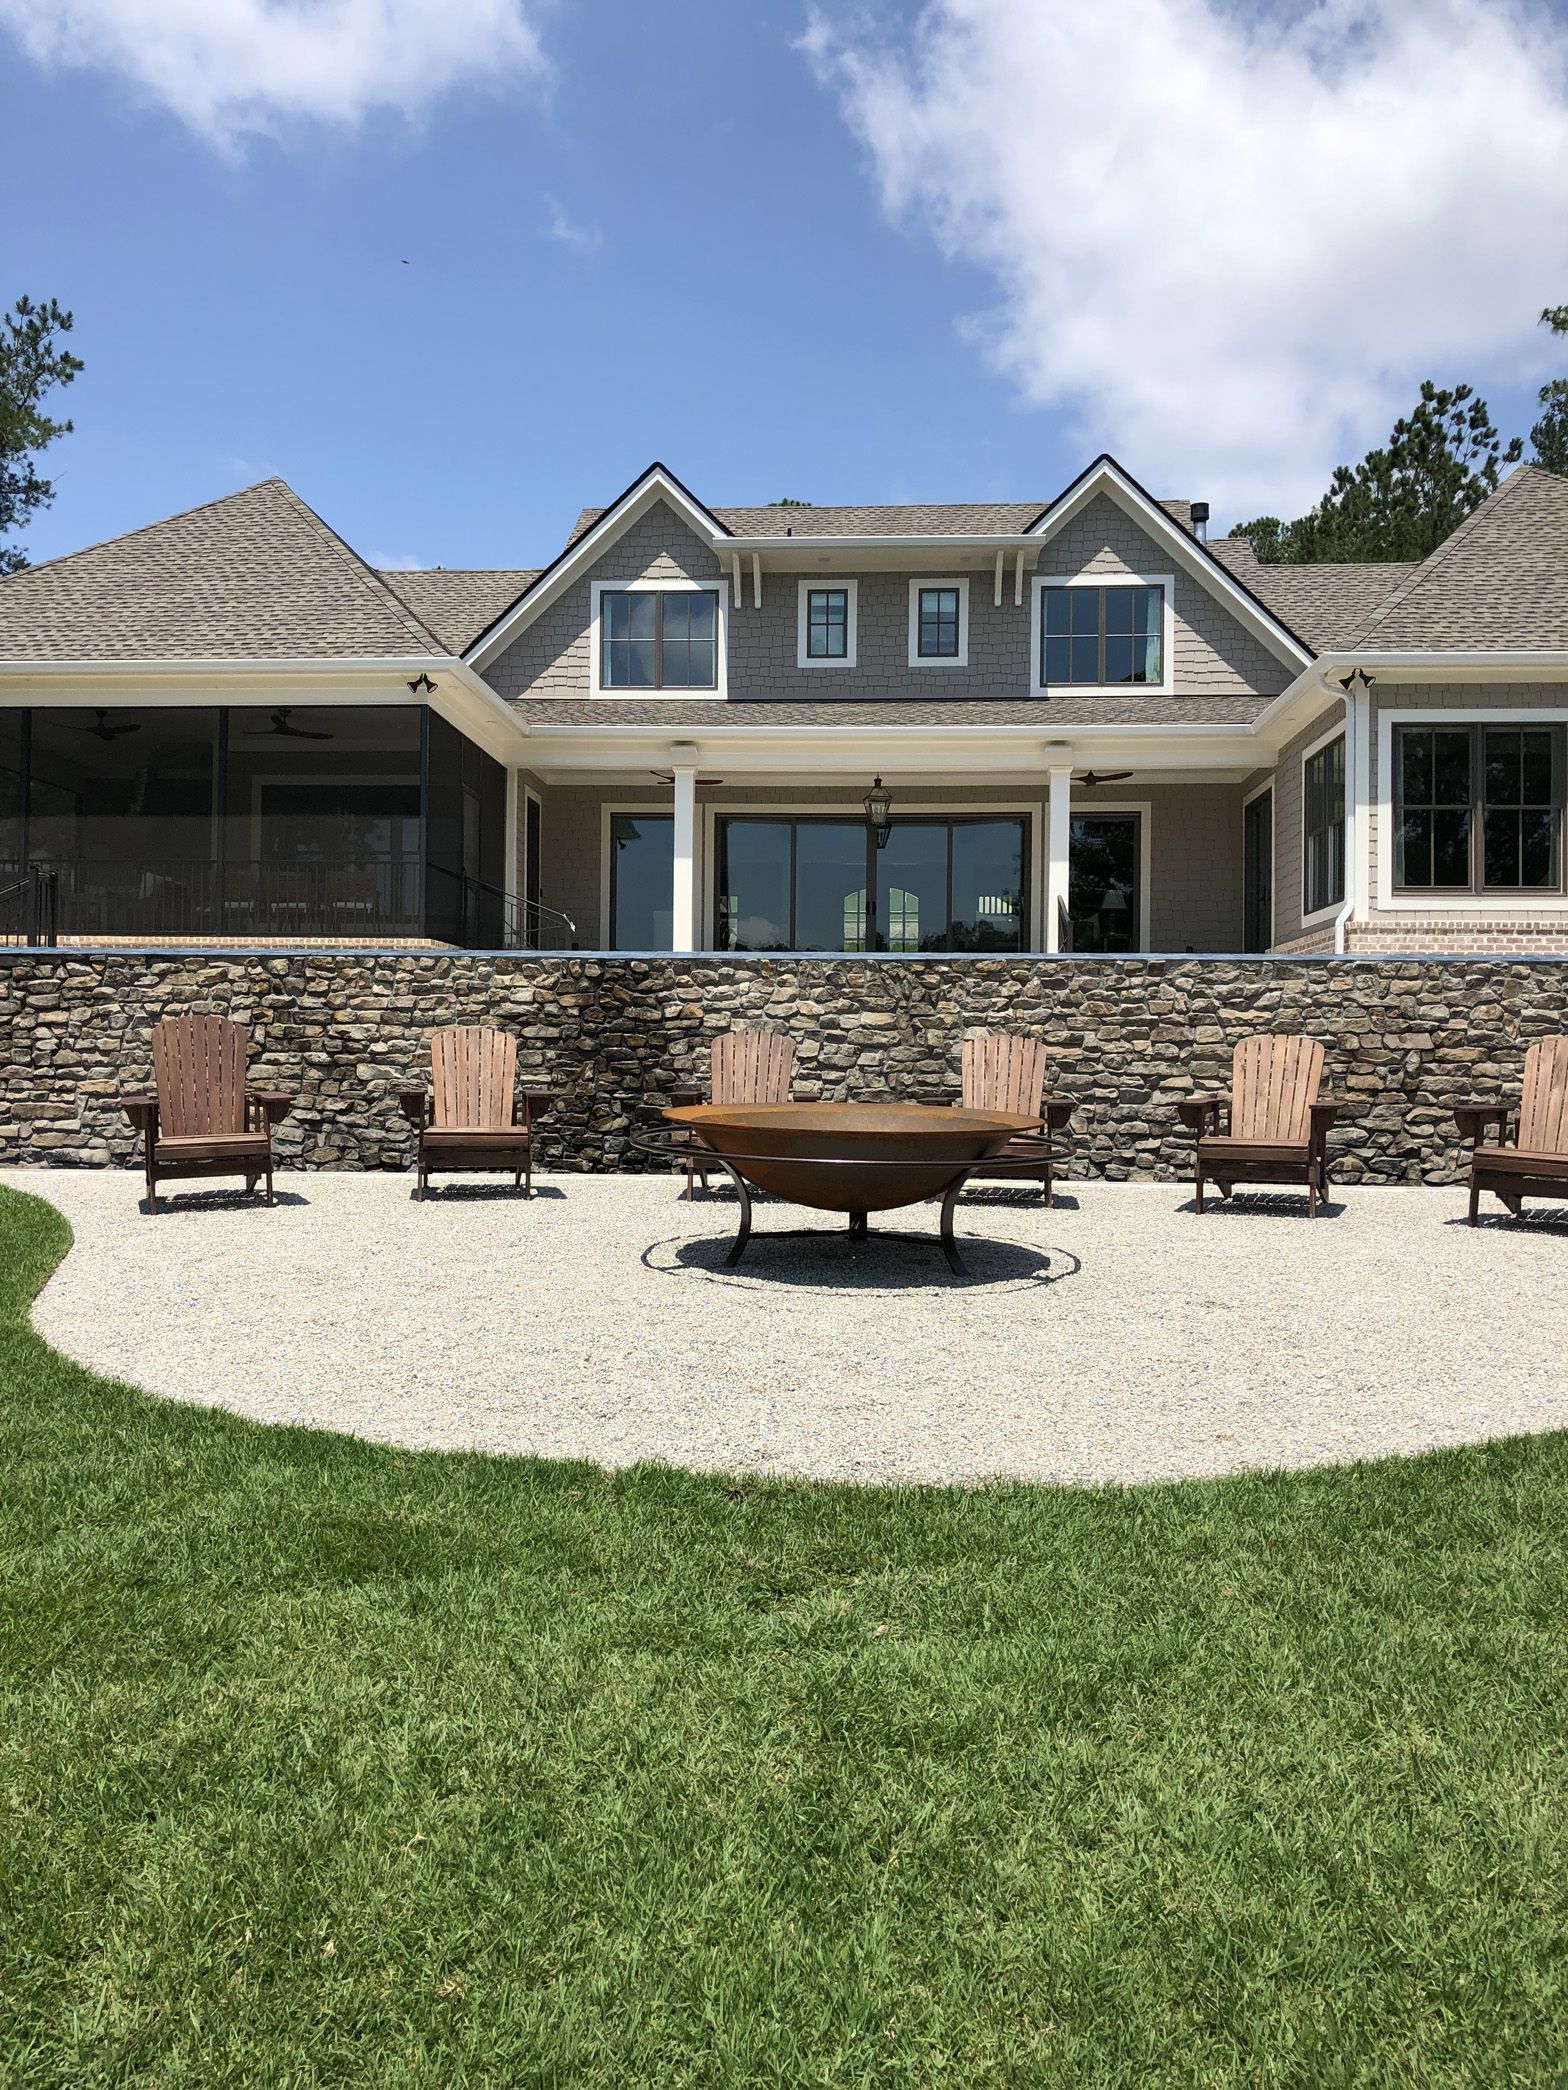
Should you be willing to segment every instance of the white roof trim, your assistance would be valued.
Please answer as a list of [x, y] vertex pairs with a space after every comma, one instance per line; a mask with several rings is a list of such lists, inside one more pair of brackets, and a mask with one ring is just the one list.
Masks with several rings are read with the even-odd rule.
[[1030, 540], [1043, 542], [1056, 534], [1092, 500], [1105, 493], [1133, 516], [1144, 530], [1181, 562], [1182, 567], [1279, 657], [1298, 669], [1315, 657], [1265, 606], [1240, 585], [1210, 553], [1108, 457], [1097, 460], [1068, 491], [1042, 513], [1029, 532]]
[[551, 566], [545, 569], [522, 597], [465, 652], [464, 659], [477, 669], [488, 664], [618, 538], [655, 503], [663, 499], [709, 545], [730, 547], [730, 539], [715, 517], [690, 495], [662, 466], [653, 465]]

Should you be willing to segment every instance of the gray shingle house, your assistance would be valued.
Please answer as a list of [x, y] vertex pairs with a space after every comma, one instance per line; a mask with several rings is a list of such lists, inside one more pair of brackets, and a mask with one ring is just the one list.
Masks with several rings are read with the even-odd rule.
[[52, 872], [62, 938], [86, 943], [255, 944], [424, 942], [657, 951], [1568, 951], [1563, 823], [1568, 689], [1568, 481], [1522, 467], [1422, 565], [1261, 567], [1243, 540], [1204, 541], [1204, 509], [1153, 498], [1105, 456], [1050, 502], [944, 506], [711, 508], [656, 464], [606, 508], [585, 510], [565, 547], [544, 568], [376, 573], [277, 479], [0, 582], [0, 886]]

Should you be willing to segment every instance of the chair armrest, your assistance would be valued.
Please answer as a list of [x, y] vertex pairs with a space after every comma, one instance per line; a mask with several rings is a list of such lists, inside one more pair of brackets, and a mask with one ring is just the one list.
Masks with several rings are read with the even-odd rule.
[[545, 1114], [552, 1108], [557, 1099], [553, 1091], [538, 1087], [524, 1087], [519, 1093], [521, 1116], [517, 1118], [514, 1111], [514, 1120], [525, 1130], [530, 1130], [535, 1117]]
[[1321, 1129], [1325, 1131], [1333, 1125], [1343, 1106], [1340, 1100], [1326, 1099], [1313, 1102], [1310, 1107], [1311, 1119], [1314, 1130]]
[[671, 1090], [669, 1106], [673, 1108], [700, 1106], [705, 1099], [705, 1091], [700, 1085], [677, 1085]]
[[259, 1113], [267, 1130], [286, 1119], [291, 1111], [294, 1099], [290, 1093], [269, 1089], [249, 1091], [249, 1100]]
[[1068, 1125], [1077, 1106], [1077, 1099], [1071, 1097], [1046, 1095], [1042, 1100], [1041, 1113], [1045, 1119], [1047, 1135], [1064, 1130]]
[[398, 1090], [399, 1105], [406, 1119], [416, 1128], [423, 1129], [429, 1120], [430, 1097], [428, 1089], [421, 1087], [405, 1087]]
[[143, 1094], [121, 1098], [122, 1106], [136, 1133], [147, 1137], [149, 1141], [156, 1140], [158, 1129], [158, 1105], [156, 1096]]
[[1474, 1145], [1481, 1145], [1487, 1125], [1497, 1126], [1499, 1143], [1507, 1143], [1511, 1113], [1509, 1106], [1502, 1103], [1482, 1101], [1470, 1101], [1453, 1106], [1453, 1113], [1460, 1135]]
[[1202, 1095], [1178, 1100], [1176, 1107], [1183, 1126], [1201, 1135], [1206, 1131], [1217, 1127], [1223, 1114], [1228, 1108], [1230, 1098], [1218, 1095]]

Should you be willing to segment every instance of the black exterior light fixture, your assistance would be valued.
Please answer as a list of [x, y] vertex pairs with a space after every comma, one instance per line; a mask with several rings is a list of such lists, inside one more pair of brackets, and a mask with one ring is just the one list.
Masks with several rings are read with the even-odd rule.
[[878, 774], [863, 801], [867, 822], [875, 834], [876, 846], [880, 849], [886, 846], [890, 836], [892, 797]]
[[434, 693], [436, 685], [426, 672], [422, 672], [416, 679], [409, 681], [408, 686], [411, 692], [417, 696], [421, 691], [427, 693]]

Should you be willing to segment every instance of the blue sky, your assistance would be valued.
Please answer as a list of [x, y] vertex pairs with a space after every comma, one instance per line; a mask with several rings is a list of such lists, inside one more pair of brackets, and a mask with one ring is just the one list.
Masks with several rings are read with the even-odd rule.
[[[1005, 62], [983, 98], [992, 55], [971, 48], [969, 105], [931, 101], [951, 56], [910, 8], [818, 16], [810, 53], [797, 47], [809, 23], [797, 0], [596, 0], [530, 15], [548, 70], [474, 74], [324, 122], [283, 106], [265, 128], [214, 136], [174, 98], [112, 64], [39, 63], [18, 47], [0, 0], [0, 113], [13, 167], [29, 168], [32, 205], [8, 216], [0, 295], [55, 296], [74, 309], [86, 372], [67, 397], [77, 431], [50, 454], [57, 504], [25, 536], [36, 561], [278, 472], [367, 556], [387, 563], [532, 565], [557, 549], [578, 506], [604, 501], [655, 455], [713, 501], [1044, 498], [1105, 443], [1160, 493], [1206, 494], [1247, 508], [1269, 465], [1290, 499], [1429, 370], [1475, 378], [1507, 427], [1525, 426], [1545, 355], [1530, 323], [1541, 303], [1568, 295], [1561, 198], [1543, 195], [1532, 231], [1539, 266], [1505, 286], [1509, 317], [1485, 336], [1435, 289], [1437, 323], [1421, 338], [1420, 312], [1377, 332], [1361, 364], [1327, 283], [1323, 309], [1281, 321], [1277, 291], [1263, 313], [1182, 358], [1174, 344], [1205, 331], [1151, 310], [1129, 349], [1169, 381], [1149, 395], [1135, 372], [1099, 387], [1074, 363], [1065, 305], [1127, 342], [1127, 242], [1101, 274], [1092, 243], [1062, 251], [1027, 214], [1033, 152], [1064, 162], [1083, 149], [1011, 105]], [[1234, 440], [1225, 425], [1277, 323], [1301, 342], [1245, 403], [1257, 426], [1282, 432], [1250, 481], [1230, 464], [1205, 470]], [[1521, 119], [1542, 128], [1538, 149], [1557, 151], [1557, 76]], [[1025, 0], [994, 0], [992, 29], [1004, 53]], [[1145, 0], [1155, 10], [1203, 14], [1202, 0]], [[1387, 199], [1400, 239], [1418, 245], [1398, 197]], [[1162, 246], [1182, 239], [1180, 226], [1149, 229]], [[1531, 195], [1531, 162], [1506, 170]]]

